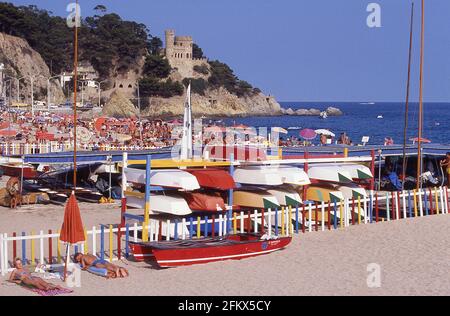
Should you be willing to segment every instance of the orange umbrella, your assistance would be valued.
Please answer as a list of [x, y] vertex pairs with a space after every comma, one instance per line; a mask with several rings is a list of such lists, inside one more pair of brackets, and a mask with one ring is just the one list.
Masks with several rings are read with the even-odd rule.
[[67, 271], [67, 267], [69, 259], [69, 244], [75, 244], [86, 241], [85, 240], [83, 225], [78, 204], [74, 193], [73, 191], [67, 203], [65, 208], [64, 221], [62, 225], [60, 236], [60, 240], [66, 243], [66, 259], [64, 273], [64, 279], [65, 281]]

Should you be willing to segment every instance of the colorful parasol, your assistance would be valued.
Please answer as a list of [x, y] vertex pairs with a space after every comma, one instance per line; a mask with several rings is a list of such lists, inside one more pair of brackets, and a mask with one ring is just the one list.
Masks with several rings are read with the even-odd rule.
[[311, 129], [304, 129], [299, 132], [301, 133], [299, 133], [302, 138], [306, 140], [310, 140], [314, 139], [317, 135], [315, 131]]

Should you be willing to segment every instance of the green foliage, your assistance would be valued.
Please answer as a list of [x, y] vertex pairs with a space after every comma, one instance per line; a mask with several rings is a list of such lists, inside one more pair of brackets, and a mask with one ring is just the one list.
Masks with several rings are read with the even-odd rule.
[[252, 86], [248, 82], [238, 79], [234, 74], [232, 69], [227, 65], [216, 60], [209, 62], [211, 69], [211, 75], [208, 81], [209, 81], [210, 85], [216, 88], [223, 87], [231, 93], [236, 95], [240, 97], [253, 95], [255, 92]]
[[201, 78], [197, 79], [191, 78], [184, 78], [182, 82], [185, 87], [187, 87], [191, 82], [191, 88], [192, 92], [198, 94], [202, 96], [205, 96], [205, 93], [208, 88], [208, 82], [205, 80]]
[[194, 42], [193, 47], [193, 58], [195, 59], [199, 59], [204, 58], [204, 54], [202, 49], [196, 44]]
[[164, 78], [168, 77], [171, 71], [171, 67], [166, 59], [158, 55], [148, 55], [146, 58], [144, 66], [143, 71], [144, 76], [148, 77], [159, 78]]
[[113, 61], [118, 60], [118, 69], [126, 69], [142, 55], [147, 47], [148, 43], [148, 29], [144, 24], [128, 21], [123, 21], [117, 14], [112, 13], [101, 16], [87, 17], [81, 31], [80, 38], [81, 59], [90, 61], [93, 66], [99, 73], [101, 78], [105, 78], [109, 76], [113, 66]]
[[204, 75], [208, 75], [209, 74], [209, 70], [207, 66], [204, 64], [200, 65], [195, 65], [193, 68], [194, 72], [195, 70], [196, 72]]
[[106, 6], [99, 4], [101, 5], [96, 5], [94, 8], [95, 11], [98, 11], [102, 13], [105, 13], [107, 10]]
[[153, 36], [149, 42], [148, 47], [148, 51], [153, 55], [159, 55], [159, 52], [162, 47], [163, 47], [163, 43], [161, 39], [158, 37]]
[[[120, 69], [126, 68], [145, 52], [148, 45], [148, 28], [143, 24], [123, 20], [116, 14], [106, 14], [101, 16], [87, 17], [82, 23], [79, 33], [80, 61], [89, 61], [100, 75], [101, 79], [109, 76], [113, 68], [113, 61], [117, 61]], [[36, 50], [41, 55], [48, 66], [52, 65], [54, 73], [71, 70], [73, 66], [73, 29], [67, 27], [65, 18], [53, 16], [48, 11], [39, 9], [35, 6], [21, 6], [17, 7], [12, 4], [1, 2], [0, 7], [0, 31], [8, 34], [26, 39], [32, 48]], [[97, 5], [96, 10], [104, 13], [106, 9], [103, 5]]]
[[174, 82], [170, 79], [164, 82], [152, 77], [145, 77], [139, 81], [140, 89], [141, 96], [147, 97], [156, 96], [167, 98], [174, 97], [172, 96], [182, 95], [184, 90], [183, 86], [178, 82]]
[[38, 51], [48, 66], [52, 65], [54, 72], [58, 73], [69, 68], [73, 62], [72, 49], [68, 43], [73, 42], [73, 31], [67, 27], [65, 19], [51, 16], [49, 12], [39, 9], [35, 6], [23, 6], [17, 7], [10, 3], [0, 3], [0, 32], [23, 38], [29, 43], [32, 48]]

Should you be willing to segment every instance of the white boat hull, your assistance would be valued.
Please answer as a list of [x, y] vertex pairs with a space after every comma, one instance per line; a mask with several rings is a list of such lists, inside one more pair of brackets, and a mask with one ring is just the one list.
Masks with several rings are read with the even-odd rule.
[[[153, 186], [159, 186], [163, 187], [176, 188], [188, 191], [198, 190], [200, 187], [196, 177], [191, 174], [184, 171], [178, 170], [157, 170], [155, 171], [151, 171], [150, 178], [150, 184]], [[141, 169], [125, 168], [125, 174], [127, 182], [132, 183], [138, 184], [145, 185], [146, 181], [145, 180], [146, 171]]]

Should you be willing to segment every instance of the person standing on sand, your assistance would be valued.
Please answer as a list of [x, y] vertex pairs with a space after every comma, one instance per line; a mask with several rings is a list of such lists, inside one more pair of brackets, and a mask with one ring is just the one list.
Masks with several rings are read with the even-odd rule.
[[447, 177], [447, 181], [449, 188], [450, 186], [450, 152], [447, 152], [446, 154], [446, 158], [442, 160], [441, 159], [440, 166], [445, 170], [446, 170]]

